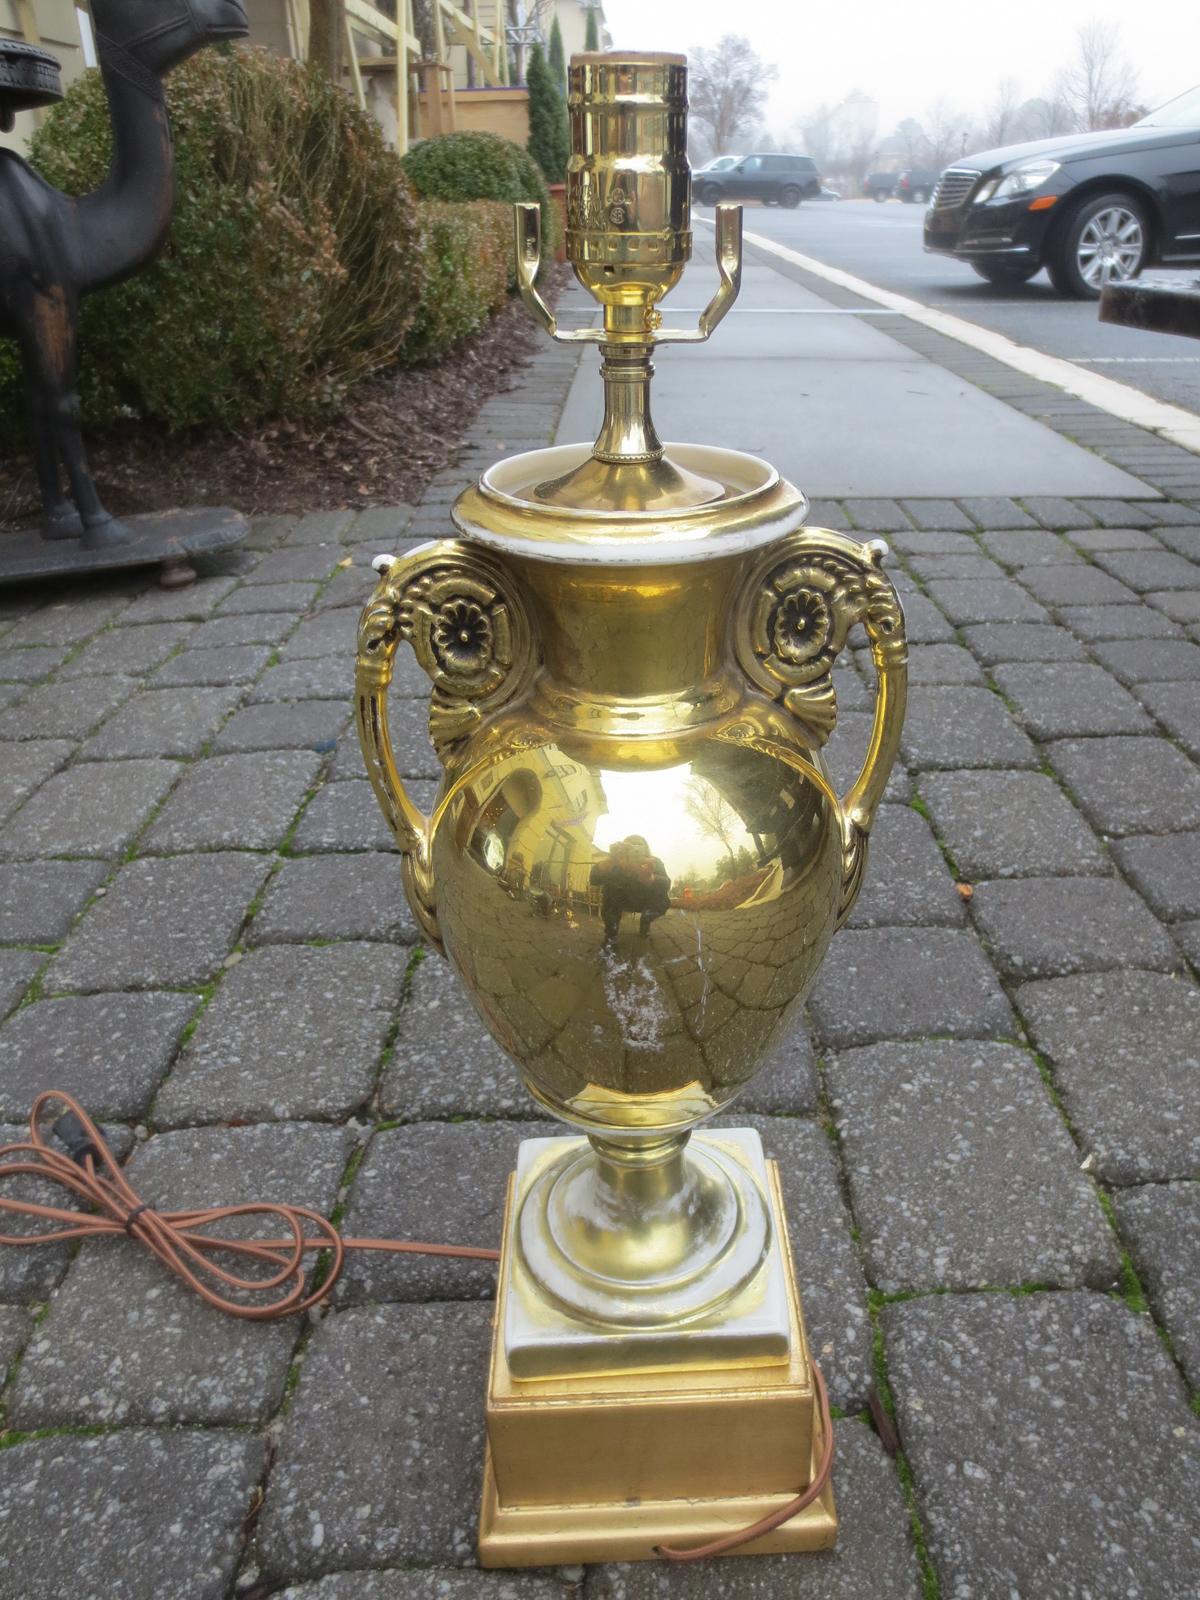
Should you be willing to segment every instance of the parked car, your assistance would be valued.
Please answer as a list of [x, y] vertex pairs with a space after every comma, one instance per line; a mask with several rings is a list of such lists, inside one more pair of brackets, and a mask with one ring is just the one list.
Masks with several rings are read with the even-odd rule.
[[991, 283], [1012, 284], [1028, 281], [1044, 265], [1060, 295], [1097, 299], [1106, 281], [1129, 279], [1149, 265], [1200, 262], [1200, 90], [1199, 86], [1174, 99], [1127, 129], [1061, 136], [987, 151], [957, 161], [941, 174], [925, 219], [925, 249], [964, 261]]
[[735, 155], [724, 155], [715, 157], [705, 164], [694, 171], [693, 178], [697, 177], [703, 173], [724, 171], [736, 165], [740, 158]]
[[895, 194], [903, 203], [925, 203], [934, 189], [938, 174], [934, 169], [905, 169], [898, 174], [895, 186]]
[[778, 204], [786, 208], [794, 208], [805, 198], [816, 198], [821, 186], [819, 172], [813, 159], [809, 156], [764, 153], [747, 155], [731, 167], [721, 171], [696, 174], [692, 192], [699, 203], [709, 206], [726, 199], [759, 199], [765, 204]]
[[892, 172], [876, 171], [867, 173], [863, 181], [863, 194], [881, 203], [892, 197], [899, 174]]

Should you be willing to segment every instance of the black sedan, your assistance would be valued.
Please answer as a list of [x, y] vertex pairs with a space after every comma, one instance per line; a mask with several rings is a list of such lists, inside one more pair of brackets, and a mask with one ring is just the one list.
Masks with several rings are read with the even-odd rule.
[[942, 173], [925, 216], [925, 250], [955, 257], [995, 284], [1024, 282], [1045, 266], [1058, 293], [1078, 298], [1097, 298], [1106, 282], [1133, 277], [1147, 265], [1200, 262], [1200, 86], [1125, 129], [1062, 136], [987, 151], [956, 162]]

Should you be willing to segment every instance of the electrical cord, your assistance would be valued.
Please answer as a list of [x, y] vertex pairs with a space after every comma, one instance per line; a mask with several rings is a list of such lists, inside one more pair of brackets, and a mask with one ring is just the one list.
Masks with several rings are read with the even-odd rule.
[[[58, 1225], [32, 1234], [0, 1234], [0, 1244], [30, 1246], [125, 1234], [147, 1248], [210, 1306], [246, 1320], [269, 1321], [300, 1313], [328, 1299], [343, 1268], [348, 1249], [420, 1254], [497, 1261], [501, 1252], [490, 1248], [342, 1236], [332, 1221], [306, 1206], [260, 1202], [178, 1211], [159, 1211], [133, 1190], [96, 1124], [69, 1093], [50, 1089], [36, 1096], [29, 1116], [29, 1138], [0, 1147], [0, 1180], [22, 1176], [56, 1182], [93, 1210], [85, 1211], [0, 1195], [0, 1211]], [[782, 1525], [814, 1501], [828, 1482], [833, 1462], [833, 1432], [827, 1390], [815, 1363], [812, 1368], [824, 1440], [821, 1462], [811, 1484], [794, 1500], [750, 1526], [693, 1550], [660, 1545], [655, 1552], [670, 1561], [692, 1561], [726, 1553]], [[214, 1235], [204, 1230], [242, 1216], [277, 1219], [286, 1236], [266, 1239]], [[328, 1252], [328, 1265], [318, 1285], [306, 1291], [305, 1257], [313, 1252]], [[263, 1275], [249, 1277], [220, 1265], [217, 1254], [256, 1263]], [[45, 1113], [50, 1106], [63, 1106], [51, 1129], [68, 1153], [64, 1154], [48, 1143], [42, 1130]], [[259, 1296], [257, 1302], [234, 1296]]]

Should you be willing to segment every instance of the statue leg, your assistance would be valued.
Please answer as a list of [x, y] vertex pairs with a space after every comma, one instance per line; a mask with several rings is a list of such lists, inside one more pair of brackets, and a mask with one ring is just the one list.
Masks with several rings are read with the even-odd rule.
[[82, 525], [82, 541], [85, 548], [102, 548], [132, 542], [132, 532], [106, 511], [100, 500], [88, 463], [82, 437], [80, 408], [76, 371], [76, 309], [61, 292], [44, 299], [34, 323], [33, 346], [39, 368], [36, 379], [53, 413], [52, 437], [56, 440], [56, 454], [64, 466]]
[[42, 505], [40, 530], [45, 539], [81, 538], [84, 531], [82, 519], [64, 491], [57, 446], [57, 432], [54, 398], [46, 391], [45, 378], [29, 339], [22, 339], [21, 344], [26, 406], [32, 452]]

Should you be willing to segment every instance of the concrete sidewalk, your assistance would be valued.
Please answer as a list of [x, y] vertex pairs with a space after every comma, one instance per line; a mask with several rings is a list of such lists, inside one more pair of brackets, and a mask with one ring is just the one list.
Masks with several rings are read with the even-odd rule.
[[[1, 1248], [0, 1600], [199, 1600], [280, 1593], [292, 1600], [777, 1600], [1009, 1600], [1195, 1600], [1200, 1554], [1195, 1487], [1200, 1473], [1200, 1113], [1200, 503], [1087, 496], [886, 496], [819, 503], [812, 519], [890, 539], [912, 639], [912, 710], [861, 901], [833, 947], [807, 1013], [732, 1120], [754, 1120], [781, 1168], [811, 1337], [838, 1408], [839, 1547], [817, 1556], [508, 1575], [473, 1570], [492, 1268], [446, 1259], [353, 1260], [325, 1317], [261, 1327], [212, 1314], [125, 1242], [29, 1252]], [[447, 506], [471, 474], [503, 453], [553, 439], [574, 377], [574, 354], [546, 348], [515, 392], [488, 402], [460, 459], [414, 508], [262, 520], [244, 552], [172, 595], [143, 580], [0, 596], [0, 1122], [15, 1126], [40, 1088], [67, 1087], [107, 1123], [142, 1195], [166, 1208], [256, 1198], [309, 1202], [357, 1233], [490, 1244], [498, 1235], [504, 1178], [536, 1109], [434, 955], [423, 958], [349, 720], [355, 625], [376, 552], [449, 532]], [[435, 779], [421, 675], [401, 665], [393, 716], [402, 769], [427, 800]], [[869, 678], [853, 656], [838, 674], [842, 718], [831, 749], [840, 782], [855, 768], [872, 710]], [[896, 1418], [902, 1454], [888, 1457], [868, 1417], [872, 1389]], [[747, 428], [768, 410], [764, 385], [746, 400]]]
[[[740, 299], [710, 341], [702, 345], [664, 347], [656, 356], [654, 412], [661, 437], [723, 444], [764, 457], [814, 497], [891, 496], [1032, 495], [1135, 497], [1157, 494], [1147, 484], [897, 340], [906, 319], [868, 306], [852, 309], [797, 283], [751, 252], [745, 261]], [[662, 305], [667, 326], [695, 326], [699, 310], [717, 284], [710, 234], [697, 230], [696, 255], [682, 283]], [[583, 362], [572, 387], [558, 432], [558, 443], [595, 437], [602, 412], [601, 388], [594, 362]], [[577, 325], [594, 302], [577, 288], [563, 296], [564, 320]]]

